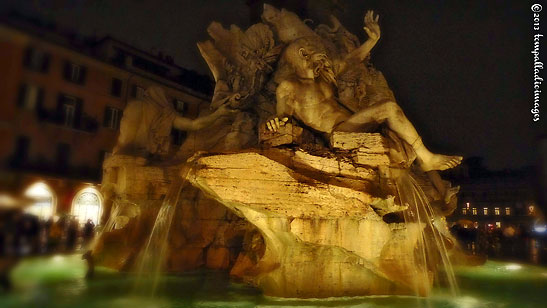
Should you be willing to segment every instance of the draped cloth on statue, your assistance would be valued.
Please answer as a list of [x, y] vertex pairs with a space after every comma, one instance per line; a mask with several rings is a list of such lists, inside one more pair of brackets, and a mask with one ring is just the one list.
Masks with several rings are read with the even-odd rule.
[[169, 152], [170, 138], [170, 134], [173, 122], [176, 116], [176, 113], [167, 98], [162, 88], [157, 86], [150, 86], [145, 92], [143, 102], [143, 124], [141, 128], [147, 124], [148, 132], [148, 140], [147, 149], [149, 153], [157, 155], [165, 155]]
[[176, 112], [169, 102], [162, 88], [158, 86], [152, 86], [146, 90], [142, 99], [138, 100], [130, 101], [124, 111], [123, 117], [120, 124], [120, 134], [118, 144], [114, 150], [114, 153], [135, 155], [138, 156], [164, 156], [168, 154], [170, 143], [170, 134], [174, 120], [176, 116]]
[[386, 138], [387, 144], [388, 142], [390, 160], [392, 164], [401, 168], [409, 168], [412, 164], [416, 158], [416, 153], [410, 144], [401, 139], [395, 132], [385, 127], [382, 129], [382, 133]]

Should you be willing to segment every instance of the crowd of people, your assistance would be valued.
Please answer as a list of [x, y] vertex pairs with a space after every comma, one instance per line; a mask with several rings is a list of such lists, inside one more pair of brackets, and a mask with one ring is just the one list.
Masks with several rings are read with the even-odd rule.
[[56, 218], [52, 217], [44, 221], [38, 217], [31, 214], [20, 211], [10, 211], [12, 212], [0, 214], [0, 256], [26, 256], [55, 253], [68, 253], [77, 251], [86, 247], [92, 241], [95, 231], [95, 224], [90, 219], [82, 226], [76, 217], [67, 215]]
[[7, 290], [11, 289], [10, 272], [22, 258], [32, 256], [59, 253], [67, 253], [80, 252], [86, 249], [93, 238], [95, 233], [95, 225], [92, 220], [88, 220], [82, 226], [76, 217], [67, 215], [45, 220], [16, 208], [0, 209], [0, 290]]

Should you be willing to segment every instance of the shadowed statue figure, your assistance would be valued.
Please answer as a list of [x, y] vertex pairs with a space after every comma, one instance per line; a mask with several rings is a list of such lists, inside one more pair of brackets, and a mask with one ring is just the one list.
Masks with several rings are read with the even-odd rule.
[[120, 133], [117, 144], [112, 152], [115, 154], [126, 154], [146, 157], [151, 156], [164, 157], [168, 154], [170, 141], [170, 135], [172, 128], [185, 131], [195, 131], [206, 127], [212, 124], [219, 118], [234, 112], [225, 104], [219, 106], [214, 112], [209, 115], [193, 119], [187, 118], [177, 114], [173, 107], [169, 102], [162, 88], [158, 86], [151, 86], [146, 90], [142, 100], [136, 100], [129, 102], [124, 111], [120, 126]]

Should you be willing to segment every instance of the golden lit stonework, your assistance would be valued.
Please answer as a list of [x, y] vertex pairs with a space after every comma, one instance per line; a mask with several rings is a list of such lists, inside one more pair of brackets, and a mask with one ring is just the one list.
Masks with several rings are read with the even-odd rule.
[[[364, 28], [369, 39], [362, 44], [333, 16], [330, 25], [321, 24], [313, 30], [295, 14], [265, 5], [262, 22], [243, 30], [233, 24], [228, 30], [214, 22], [207, 29], [212, 39], [197, 44], [217, 82], [209, 108], [204, 108], [197, 120], [180, 117], [167, 102], [161, 88], [149, 88], [142, 99], [128, 104], [121, 122], [121, 133], [114, 155], [104, 163], [103, 189], [108, 210], [102, 218], [107, 227], [91, 253], [95, 262], [119, 269], [136, 269], [141, 273], [165, 270], [182, 271], [203, 267], [229, 270], [232, 277], [260, 287], [266, 295], [286, 297], [321, 297], [384, 294], [429, 294], [437, 267], [445, 265], [446, 281], [455, 284], [447, 252], [455, 244], [447, 232], [445, 216], [455, 210], [457, 189], [441, 179], [437, 171], [455, 167], [463, 158], [432, 153], [424, 145], [416, 130], [398, 105], [382, 74], [369, 63], [369, 53], [381, 36], [377, 16], [371, 10], [364, 16]], [[168, 153], [168, 134], [172, 127], [187, 131], [188, 137], [177, 153]]]

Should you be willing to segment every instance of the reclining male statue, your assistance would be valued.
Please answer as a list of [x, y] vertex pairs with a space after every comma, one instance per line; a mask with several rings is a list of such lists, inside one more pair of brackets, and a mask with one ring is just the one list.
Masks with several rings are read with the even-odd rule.
[[432, 153], [424, 145], [421, 138], [396, 102], [389, 100], [377, 101], [353, 114], [345, 108], [337, 101], [336, 92], [336, 78], [354, 63], [361, 62], [366, 58], [380, 36], [377, 17], [373, 18], [373, 13], [369, 12], [365, 18], [366, 28], [369, 38], [361, 47], [350, 53], [342, 60], [333, 63], [328, 57], [324, 47], [320, 40], [315, 37], [304, 37], [297, 39], [287, 46], [280, 61], [280, 71], [282, 75], [276, 78], [279, 83], [276, 90], [276, 102], [277, 117], [267, 122], [267, 128], [271, 131], [276, 131], [292, 116], [315, 131], [329, 135], [336, 131], [355, 132], [363, 132], [367, 125], [375, 123], [384, 123], [403, 140], [413, 147], [422, 171], [443, 170], [457, 166], [462, 160], [462, 156], [450, 156]]

